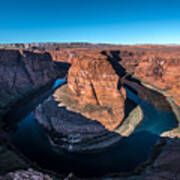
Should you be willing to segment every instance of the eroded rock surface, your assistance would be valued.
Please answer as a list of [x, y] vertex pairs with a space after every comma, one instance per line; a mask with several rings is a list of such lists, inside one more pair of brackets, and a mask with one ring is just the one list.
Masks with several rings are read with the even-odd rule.
[[[51, 87], [58, 76], [59, 77], [64, 77], [66, 74], [69, 66], [64, 63], [59, 63], [57, 64], [52, 61], [50, 54], [41, 52], [24, 51], [22, 50], [1, 49], [0, 52], [0, 158], [0, 173], [5, 173], [19, 169], [23, 169], [27, 168], [31, 166], [27, 160], [20, 156], [14, 149], [10, 148], [8, 144], [10, 140], [8, 135], [5, 131], [5, 125], [6, 123], [4, 117], [15, 104], [24, 98], [31, 98], [31, 94], [34, 93], [47, 86]], [[1, 176], [0, 179], [44, 179], [45, 176], [41, 174], [37, 175], [37, 173], [31, 172], [19, 172], [21, 173], [15, 172], [17, 173], [10, 173], [4, 176]]]
[[113, 144], [118, 141], [122, 138], [119, 134], [111, 132], [104, 128], [104, 126], [97, 121], [89, 119], [85, 117], [78, 113], [73, 112], [68, 110], [64, 107], [58, 107], [57, 103], [51, 95], [42, 105], [37, 106], [35, 113], [37, 120], [46, 130], [48, 134], [50, 142], [54, 146], [58, 146], [71, 152], [78, 152], [88, 150], [95, 150], [104, 148]]
[[[119, 126], [122, 121], [124, 117], [126, 94], [124, 87], [118, 87], [119, 79], [120, 78], [116, 73], [111, 64], [104, 58], [95, 54], [94, 56], [90, 53], [84, 56], [80, 56], [75, 59], [68, 73], [68, 78], [67, 93], [73, 94], [75, 99], [78, 101], [76, 108], [81, 109], [87, 108], [87, 106], [95, 106], [99, 107], [100, 111], [96, 110], [96, 109], [87, 111], [81, 113], [85, 116], [94, 120], [98, 121], [105, 126], [108, 130], [112, 130]], [[58, 101], [58, 90], [55, 94]]]
[[9, 106], [24, 96], [48, 84], [53, 82], [57, 77], [64, 77], [67, 70], [63, 65], [59, 69], [53, 62], [50, 55], [47, 53], [37, 53], [29, 51], [15, 50], [0, 50], [0, 88], [1, 86], [0, 93], [0, 112], [7, 111]]
[[[90, 150], [101, 149], [110, 145], [120, 140], [124, 136], [129, 136], [134, 131], [135, 127], [139, 124], [143, 117], [143, 114], [140, 108], [126, 97], [126, 92], [121, 83], [121, 74], [118, 74], [114, 68], [112, 63], [106, 58], [110, 58], [93, 51], [88, 53], [76, 55], [73, 61], [73, 63], [68, 73], [68, 80], [67, 84], [60, 87], [54, 92], [53, 96], [37, 107], [35, 112], [38, 122], [48, 131], [51, 138], [51, 143], [59, 145], [69, 151], [73, 151]], [[126, 73], [122, 67], [122, 74]]]
[[111, 54], [114, 51], [119, 51], [118, 55], [116, 54], [121, 61], [119, 63], [125, 68], [127, 72], [132, 73], [138, 78], [142, 81], [148, 83], [157, 88], [165, 92], [166, 96], [172, 96], [176, 104], [180, 106], [179, 92], [180, 86], [180, 68], [180, 46], [161, 46], [151, 45], [143, 46], [139, 46], [113, 46], [108, 48], [104, 47], [104, 50], [98, 50], [94, 48], [90, 50], [91, 49], [71, 49], [73, 48], [68, 49], [50, 50], [49, 51], [55, 61], [64, 62], [69, 62], [73, 63], [74, 59], [79, 56], [84, 57], [88, 54], [91, 54], [91, 58], [96, 57], [103, 58], [104, 55], [101, 53], [105, 50], [107, 54]]
[[77, 43], [33, 43], [31, 44], [13, 44], [1, 45], [2, 48], [14, 48], [31, 49], [35, 49], [43, 51], [46, 51], [50, 53], [53, 60], [57, 62], [68, 62], [73, 63], [75, 57], [80, 55], [84, 56], [90, 52], [93, 57], [98, 55], [92, 55], [95, 54], [99, 54], [98, 56], [104, 56], [100, 53], [104, 50], [108, 52], [117, 51], [121, 52], [118, 55], [121, 60], [120, 63], [128, 72], [134, 72], [136, 77], [145, 82], [149, 83], [154, 86], [165, 91], [168, 96], [172, 96], [176, 104], [180, 106], [179, 84], [180, 74], [179, 76], [180, 61], [179, 57], [180, 57], [180, 46], [146, 45], [126, 46], [102, 44]]
[[[124, 111], [125, 107], [126, 94], [124, 89], [121, 84], [124, 73], [118, 75], [116, 66], [120, 65], [129, 73], [140, 80], [140, 82], [148, 87], [152, 87], [159, 92], [162, 92], [167, 98], [171, 98], [176, 107], [180, 106], [180, 57], [180, 47], [158, 46], [124, 46], [119, 47], [115, 47], [103, 50], [89, 49], [55, 49], [49, 51], [54, 61], [59, 62], [69, 62], [73, 64], [68, 76], [68, 85], [59, 88], [51, 98], [37, 108], [36, 113], [39, 121], [51, 134], [55, 129], [55, 133], [51, 136], [53, 144], [62, 144], [67, 149], [72, 151], [72, 143], [76, 147], [80, 147], [78, 143], [83, 142], [87, 148], [86, 141], [97, 138], [96, 145], [100, 147], [104, 147], [102, 143], [106, 142], [106, 146], [109, 142], [113, 143], [117, 141], [116, 136], [111, 136], [107, 130], [116, 131], [118, 126], [123, 122], [125, 115]], [[39, 87], [45, 84], [57, 76], [50, 62], [43, 61], [44, 57], [50, 56], [45, 53], [39, 54], [16, 50], [10, 50], [5, 52], [1, 49], [0, 54], [0, 61], [2, 65], [0, 68], [0, 72], [7, 76], [1, 76], [0, 83], [2, 88], [0, 106], [5, 109], [5, 107], [23, 94], [32, 90], [32, 87]], [[126, 179], [134, 179], [148, 180], [153, 179], [157, 180], [166, 179], [180, 179], [179, 171], [179, 140], [168, 140], [161, 153], [154, 162], [151, 167], [148, 167], [143, 175], [131, 177]], [[146, 100], [147, 97], [142, 89], [141, 94]], [[38, 65], [34, 65], [33, 59], [37, 59]], [[176, 136], [180, 129], [176, 129], [174, 136]], [[79, 131], [86, 135], [79, 136]], [[42, 59], [42, 64], [40, 64], [38, 59]], [[89, 147], [93, 147], [93, 140]], [[5, 62], [7, 55], [9, 58]], [[41, 78], [46, 80], [41, 82]], [[94, 132], [87, 134], [84, 132]], [[46, 68], [42, 71], [42, 67]], [[74, 125], [73, 129], [70, 128]], [[86, 120], [88, 123], [84, 123]]]
[[8, 173], [6, 175], [2, 176], [0, 176], [0, 180], [53, 180], [53, 178], [52, 178], [48, 175], [42, 173], [34, 170], [33, 169], [30, 169], [26, 170], [20, 170]]

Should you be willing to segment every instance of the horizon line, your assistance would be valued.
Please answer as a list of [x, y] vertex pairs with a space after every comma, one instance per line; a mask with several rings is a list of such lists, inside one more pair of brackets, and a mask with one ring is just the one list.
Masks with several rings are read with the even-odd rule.
[[1, 43], [0, 41], [0, 45], [4, 45], [19, 44], [46, 44], [50, 43], [55, 44], [74, 44], [72, 43], [76, 44], [74, 43], [81, 44], [94, 44], [92, 45], [100, 44], [98, 45], [104, 44], [109, 45], [124, 46], [130, 46], [137, 45], [135, 46], [142, 45], [155, 45], [170, 46], [180, 46], [180, 43], [131, 43], [127, 44], [123, 43], [117, 43], [99, 42], [100, 43], [96, 42], [92, 42], [80, 41], [73, 41], [65, 42], [67, 41], [62, 42], [56, 41], [39, 41], [35, 42], [31, 41], [33, 42], [17, 42], [5, 43]]

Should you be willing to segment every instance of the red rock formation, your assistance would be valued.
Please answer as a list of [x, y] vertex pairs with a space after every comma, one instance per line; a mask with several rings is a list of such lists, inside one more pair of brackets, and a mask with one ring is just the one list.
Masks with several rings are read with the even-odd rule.
[[51, 55], [53, 60], [57, 62], [65, 62], [72, 63], [74, 55], [74, 54], [73, 50], [69, 49], [65, 49], [60, 50], [48, 50], [48, 51]]
[[[68, 62], [72, 63], [72, 67], [69, 73], [69, 78], [68, 83], [69, 88], [77, 95], [79, 95], [79, 101], [81, 104], [85, 104], [89, 103], [94, 104], [98, 102], [101, 105], [106, 106], [108, 101], [109, 101], [108, 107], [118, 103], [112, 103], [117, 98], [112, 99], [104, 100], [104, 94], [108, 94], [111, 90], [108, 92], [103, 88], [98, 87], [101, 86], [106, 86], [108, 89], [117, 87], [117, 81], [118, 77], [114, 71], [114, 77], [112, 76], [113, 82], [110, 77], [106, 78], [111, 72], [104, 64], [110, 56], [114, 61], [121, 60], [118, 62], [127, 72], [135, 74], [133, 76], [137, 78], [142, 82], [148, 84], [161, 92], [165, 95], [173, 99], [176, 105], [180, 106], [180, 47], [145, 45], [147, 46], [124, 46], [113, 48], [115, 47], [102, 50], [98, 49], [62, 49], [55, 51], [49, 51], [55, 61], [62, 62]], [[110, 113], [104, 111], [103, 113], [104, 115], [91, 113], [91, 116], [86, 114], [87, 117], [95, 119], [108, 116], [110, 120]], [[113, 123], [112, 129], [118, 126], [123, 115], [122, 116], [116, 123]], [[101, 63], [98, 64], [97, 62], [103, 62], [104, 69], [101, 67]], [[97, 79], [99, 78], [98, 74], [102, 74], [101, 80]], [[119, 52], [113, 56], [111, 52]], [[105, 124], [106, 124], [103, 120], [99, 120]], [[105, 126], [111, 129], [109, 125]], [[94, 92], [97, 97], [93, 96]], [[106, 52], [106, 55], [102, 53], [102, 52]], [[116, 114], [115, 110], [113, 114]], [[111, 97], [107, 95], [106, 97]], [[143, 95], [143, 92], [140, 94]], [[143, 97], [147, 97], [146, 95]]]
[[[50, 53], [54, 60], [60, 62], [71, 62], [72, 66], [68, 75], [68, 84], [66, 93], [68, 92], [77, 102], [77, 106], [73, 110], [77, 109], [83, 115], [91, 119], [97, 120], [103, 124], [108, 130], [114, 130], [121, 122], [124, 117], [124, 106], [126, 95], [123, 87], [118, 90], [117, 86], [118, 86], [119, 77], [112, 66], [112, 65], [107, 59], [108, 57], [102, 54], [102, 50], [76, 49], [62, 49], [64, 50], [52, 51]], [[107, 54], [111, 54], [110, 51], [119, 50], [119, 54], [117, 59], [121, 60], [119, 63], [125, 68], [127, 72], [133, 72], [136, 77], [145, 82], [163, 91], [168, 96], [172, 96], [176, 104], [180, 106], [180, 47], [158, 46], [148, 46], [126, 46], [114, 49], [106, 49]], [[3, 103], [10, 99], [11, 100], [21, 94], [38, 87], [45, 84], [56, 77], [57, 77], [51, 64], [49, 61], [43, 61], [48, 59], [46, 54], [42, 54], [40, 55], [35, 53], [15, 51], [0, 51], [0, 72], [3, 76], [0, 79], [1, 91], [0, 96], [1, 100], [0, 108], [5, 106]], [[180, 144], [178, 138], [174, 142], [169, 141], [164, 148], [156, 160], [148, 170], [142, 179], [180, 179], [179, 159], [180, 159], [178, 151], [179, 151]], [[54, 96], [58, 99], [58, 89]], [[52, 120], [59, 122], [58, 119], [54, 119], [54, 115]], [[84, 111], [82, 110], [90, 106], [88, 110]], [[72, 120], [72, 118], [68, 118], [68, 120]]]
[[[121, 56], [122, 60], [120, 63], [124, 66], [126, 70], [130, 72], [134, 72], [134, 75], [142, 81], [147, 83], [163, 91], [166, 95], [167, 96], [172, 96], [175, 102], [179, 107], [180, 105], [180, 48], [178, 47], [174, 47], [158, 46], [160, 47], [152, 46], [147, 47], [145, 48], [142, 47], [138, 48], [129, 48], [125, 50], [122, 50]], [[131, 53], [131, 56], [126, 56], [128, 57], [122, 56], [124, 51]]]
[[158, 57], [153, 57], [152, 59], [148, 58], [144, 61], [140, 62], [136, 68], [135, 69], [135, 75], [143, 81], [148, 83], [164, 91], [168, 96], [172, 96], [177, 105], [179, 105], [180, 107], [180, 58], [172, 59], [163, 58], [156, 56]]
[[[129, 72], [134, 73], [134, 75], [142, 81], [148, 83], [153, 86], [165, 92], [167, 96], [172, 96], [176, 104], [180, 106], [180, 46], [170, 46], [150, 45], [138, 46], [122, 46], [105, 49], [107, 53], [111, 51], [119, 50], [119, 58], [121, 59], [120, 64]], [[81, 57], [81, 61], [87, 54], [91, 54], [91, 57], [104, 58], [102, 54], [101, 55], [102, 50], [78, 49], [63, 49], [55, 51], [49, 51], [55, 61], [64, 62], [69, 62], [73, 63], [74, 59]]]
[[[80, 112], [85, 116], [94, 120], [101, 122], [108, 130], [112, 130], [119, 126], [122, 121], [124, 117], [124, 105], [126, 97], [126, 93], [124, 88], [121, 87], [118, 91], [118, 85], [119, 77], [116, 73], [111, 64], [107, 61], [106, 57], [101, 55], [98, 51], [98, 53], [89, 51], [86, 53], [80, 54], [76, 56], [68, 74], [68, 90], [78, 102], [78, 109], [83, 109], [87, 107], [87, 106], [91, 107], [91, 110], [84, 112]], [[92, 111], [94, 105], [95, 106], [99, 107]]]

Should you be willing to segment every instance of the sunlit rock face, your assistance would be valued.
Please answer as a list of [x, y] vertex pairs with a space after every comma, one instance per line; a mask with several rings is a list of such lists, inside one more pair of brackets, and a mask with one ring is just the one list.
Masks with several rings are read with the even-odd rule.
[[57, 89], [52, 96], [36, 109], [35, 113], [38, 121], [48, 132], [50, 141], [53, 146], [59, 146], [69, 151], [97, 150], [107, 147], [119, 141], [122, 137], [119, 133], [111, 132], [118, 127], [124, 118], [125, 112], [124, 110], [126, 95], [125, 89], [121, 87], [118, 89], [119, 76], [115, 72], [111, 64], [105, 58], [98, 54], [82, 54], [77, 58], [73, 60], [73, 63], [68, 73], [68, 80], [67, 84]]
[[127, 52], [131, 52], [131, 56], [123, 56], [123, 52], [122, 51], [121, 56], [122, 60], [121, 63], [127, 71], [132, 72], [133, 72], [135, 77], [137, 77], [141, 81], [149, 84], [163, 91], [166, 95], [167, 96], [171, 96], [176, 104], [180, 107], [180, 80], [179, 82], [180, 76], [180, 49], [179, 47], [163, 46], [141, 46], [135, 47], [136, 46], [127, 48], [126, 49]]
[[41, 50], [43, 52], [49, 52], [53, 60], [57, 62], [68, 62], [73, 63], [75, 57], [80, 55], [84, 56], [86, 54], [95, 54], [93, 53], [100, 54], [97, 56], [101, 56], [101, 49], [106, 49], [107, 51], [118, 50], [120, 51], [119, 57], [123, 60], [119, 63], [129, 72], [134, 72], [135, 76], [141, 80], [150, 84], [158, 88], [166, 91], [167, 96], [172, 96], [176, 104], [180, 107], [180, 96], [179, 92], [180, 83], [179, 79], [180, 75], [179, 76], [180, 70], [180, 46], [152, 45], [148, 45], [120, 46], [116, 45], [100, 44], [76, 43], [33, 43], [31, 44], [8, 44], [0, 46], [2, 48], [20, 48]]
[[[180, 96], [179, 92], [180, 82], [179, 80], [180, 76], [180, 47], [178, 46], [175, 47], [171, 46], [144, 45], [143, 45], [137, 46], [118, 46], [110, 48], [105, 48], [108, 54], [112, 49], [120, 52], [118, 56], [121, 60], [119, 63], [129, 72], [134, 74], [134, 76], [138, 78], [142, 81], [148, 83], [153, 86], [164, 91], [167, 96], [171, 96], [177, 105], [180, 106]], [[55, 50], [48, 50], [52, 56], [54, 61], [63, 62], [68, 62], [72, 63], [77, 58], [83, 58], [83, 56], [90, 54], [92, 58], [96, 57], [103, 58], [103, 55], [100, 53], [104, 50], [97, 50], [94, 46], [94, 49], [86, 49], [78, 48], [80, 49], [67, 48]]]
[[[126, 96], [125, 88], [121, 87], [118, 90], [119, 77], [116, 73], [111, 64], [107, 61], [106, 57], [104, 57], [97, 53], [93, 53], [89, 52], [89, 53], [80, 56], [75, 59], [69, 71], [68, 76], [68, 82], [66, 91], [73, 96], [77, 104], [75, 108], [72, 109], [75, 111], [81, 111], [84, 116], [91, 119], [99, 121], [103, 126], [109, 130], [112, 130], [119, 126], [122, 121], [124, 117], [124, 108]], [[54, 95], [58, 101], [59, 95], [58, 90]], [[86, 111], [82, 110], [86, 109]]]
[[180, 59], [176, 59], [170, 58], [172, 59], [166, 59], [158, 57], [153, 57], [155, 58], [140, 63], [135, 72], [135, 74], [136, 76], [141, 78], [143, 81], [147, 82], [152, 85], [156, 87], [165, 91], [167, 95], [172, 96], [174, 99], [176, 103], [176, 104], [180, 106], [180, 93], [179, 89], [180, 85]]

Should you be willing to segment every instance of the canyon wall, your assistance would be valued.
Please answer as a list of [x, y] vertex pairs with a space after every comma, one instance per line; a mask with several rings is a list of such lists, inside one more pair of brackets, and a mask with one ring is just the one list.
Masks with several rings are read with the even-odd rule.
[[82, 55], [90, 52], [92, 55], [92, 57], [101, 56], [102, 51], [106, 50], [109, 54], [112, 51], [120, 51], [118, 56], [121, 60], [119, 63], [130, 73], [134, 73], [134, 76], [138, 78], [142, 81], [151, 85], [165, 92], [166, 96], [171, 96], [177, 105], [180, 106], [180, 90], [179, 92], [180, 84], [180, 77], [179, 73], [180, 63], [180, 46], [156, 45], [137, 45], [127, 46], [107, 44], [101, 44], [79, 43], [33, 43], [31, 44], [6, 44], [0, 46], [2, 48], [13, 48], [30, 49], [30, 50], [34, 49], [39, 50], [43, 52], [45, 51], [50, 53], [53, 60], [57, 62], [68, 62], [73, 63], [76, 56]]
[[76, 57], [69, 71], [68, 76], [68, 89], [74, 96], [78, 102], [79, 109], [86, 108], [88, 105], [93, 107], [98, 106], [102, 111], [93, 111], [89, 112], [87, 111], [82, 114], [89, 118], [100, 121], [107, 129], [112, 130], [119, 126], [122, 121], [124, 117], [125, 112], [124, 111], [125, 107], [126, 93], [125, 89], [122, 87], [118, 87], [119, 79], [120, 78], [116, 73], [111, 64], [104, 58], [100, 56], [94, 56], [90, 53], [88, 54], [86, 53], [85, 55]]
[[[139, 79], [140, 82], [144, 85], [148, 87], [149, 85], [165, 95], [166, 96], [172, 98], [175, 104], [180, 107], [180, 47], [176, 46], [146, 45], [140, 45], [138, 46], [124, 46], [114, 47], [106, 49], [101, 50], [95, 49], [78, 49], [72, 48], [56, 50], [47, 50], [52, 56], [54, 61], [61, 62], [66, 62], [73, 63], [75, 59], [81, 59], [86, 58], [86, 54], [92, 54], [90, 59], [97, 58], [105, 58], [102, 56], [108, 56], [113, 58], [118, 61], [119, 64], [130, 74], [135, 78]], [[114, 52], [118, 52], [113, 55], [111, 54]], [[107, 54], [102, 54], [105, 52]]]
[[51, 57], [48, 53], [38, 52], [40, 53], [35, 52], [18, 50], [0, 50], [0, 88], [1, 86], [0, 93], [0, 112], [7, 111], [10, 105], [11, 105], [21, 98], [30, 93], [48, 84], [53, 82], [57, 77], [64, 77], [67, 71], [67, 68], [65, 68], [64, 63], [58, 63], [63, 65], [62, 66], [58, 65], [52, 61]]
[[[145, 46], [122, 46], [118, 48], [98, 49], [78, 49], [72, 48], [56, 50], [47, 50], [52, 56], [54, 61], [59, 62], [68, 62], [72, 64], [71, 68], [68, 75], [68, 88], [61, 90], [57, 90], [54, 95], [55, 99], [63, 105], [64, 104], [68, 109], [82, 114], [88, 118], [95, 119], [102, 123], [107, 129], [112, 130], [118, 127], [122, 122], [124, 115], [123, 108], [125, 109], [124, 103], [126, 98], [124, 88], [130, 83], [131, 86], [141, 98], [148, 102], [160, 110], [165, 111], [169, 111], [173, 110], [178, 120], [180, 121], [180, 73], [180, 47], [162, 46], [152, 46], [149, 45]], [[163, 136], [175, 137], [176, 136], [180, 137], [180, 126], [169, 132], [164, 133]], [[107, 107], [101, 113], [97, 112], [98, 107]], [[75, 99], [75, 104], [72, 103], [72, 99]], [[117, 93], [122, 99], [118, 99]], [[61, 98], [66, 96], [68, 94], [70, 95], [65, 98]], [[114, 113], [116, 118], [111, 115]], [[118, 112], [118, 119], [116, 113], [116, 111]], [[120, 85], [119, 91], [117, 90]], [[91, 111], [88, 112], [89, 108]]]
[[[64, 62], [73, 63], [68, 75], [68, 84], [57, 89], [53, 95], [36, 109], [36, 115], [40, 123], [48, 128], [50, 127], [44, 120], [52, 123], [54, 128], [57, 132], [66, 134], [61, 139], [68, 143], [79, 143], [79, 138], [76, 131], [84, 133], [89, 132], [95, 132], [81, 137], [85, 142], [97, 137], [98, 142], [105, 142], [107, 137], [110, 139], [111, 144], [117, 142], [119, 138], [112, 140], [107, 131], [116, 131], [126, 118], [125, 108], [127, 99], [124, 85], [127, 84], [127, 80], [137, 84], [146, 86], [163, 94], [167, 99], [171, 99], [179, 113], [180, 101], [180, 47], [152, 46], [124, 46], [103, 49], [75, 49], [71, 48], [65, 49], [49, 49], [43, 48], [41, 52], [36, 52], [21, 50], [0, 50], [0, 85], [1, 89], [0, 98], [0, 113], [7, 111], [9, 106], [16, 101], [26, 95], [53, 81], [58, 77], [64, 77], [67, 71], [56, 64], [58, 62]], [[161, 179], [164, 177], [173, 178], [176, 172], [179, 178], [178, 164], [177, 159], [179, 159], [179, 139], [168, 141], [161, 154], [146, 173], [144, 179], [150, 179], [150, 175], [155, 179]], [[150, 98], [151, 92], [148, 96], [142, 88], [140, 93], [141, 97], [148, 101], [148, 97]], [[142, 117], [141, 110], [137, 110], [138, 117], [134, 127], [141, 121]], [[132, 124], [133, 114], [130, 119], [129, 124]], [[176, 128], [175, 137], [180, 131]], [[99, 147], [105, 147], [101, 143]], [[67, 149], [73, 148], [68, 145]], [[130, 134], [135, 129], [131, 129]], [[171, 152], [171, 156], [166, 155]], [[142, 176], [136, 178], [143, 179]], [[132, 101], [128, 104], [132, 105]], [[132, 179], [137, 177], [129, 177]], [[91, 145], [92, 149], [95, 148]]]
[[[116, 62], [113, 59], [116, 53], [105, 56], [98, 51], [90, 50], [79, 50], [79, 54], [75, 52], [72, 65], [69, 70], [67, 84], [57, 88], [53, 95], [36, 108], [35, 113], [37, 121], [43, 126], [49, 135], [51, 142], [54, 146], [58, 145], [69, 151], [76, 151], [78, 152], [86, 150], [93, 150], [102, 149], [115, 143], [125, 136], [129, 136], [140, 122], [143, 118], [143, 114], [141, 108], [135, 103], [126, 97], [126, 91], [121, 83], [121, 79], [126, 72], [124, 68], [119, 65], [118, 69], [114, 68]], [[54, 134], [50, 133], [54, 131]]]

